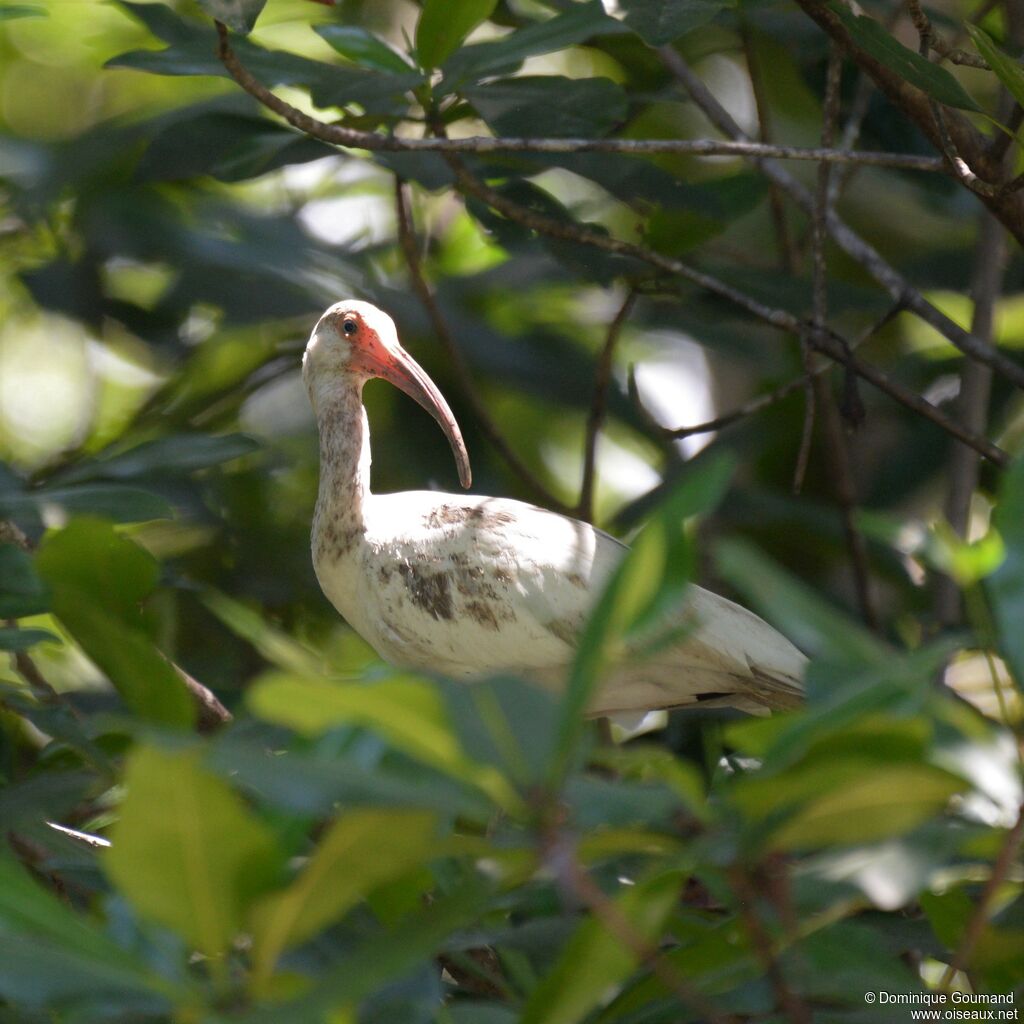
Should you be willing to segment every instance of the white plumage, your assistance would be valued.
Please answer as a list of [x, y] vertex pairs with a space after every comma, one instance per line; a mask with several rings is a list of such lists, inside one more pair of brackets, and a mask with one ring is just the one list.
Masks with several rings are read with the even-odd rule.
[[[430, 411], [450, 439], [464, 486], [469, 484], [469, 460], [453, 415], [435, 386], [399, 344], [392, 319], [366, 302], [344, 301], [329, 308], [321, 318], [306, 349], [302, 368], [320, 431], [321, 479], [312, 537], [314, 566], [324, 593], [346, 620], [384, 659], [396, 665], [465, 679], [506, 671], [553, 686], [565, 681], [577, 638], [592, 607], [626, 549], [620, 542], [588, 524], [515, 500], [420, 491], [374, 496], [369, 490], [369, 431], [361, 399], [362, 384], [375, 375], [390, 380]], [[684, 613], [694, 626], [685, 640], [648, 659], [634, 659], [613, 668], [590, 709], [595, 714], [675, 707], [702, 701], [727, 704], [755, 712], [798, 702], [806, 659], [793, 645], [753, 613], [694, 585]]]

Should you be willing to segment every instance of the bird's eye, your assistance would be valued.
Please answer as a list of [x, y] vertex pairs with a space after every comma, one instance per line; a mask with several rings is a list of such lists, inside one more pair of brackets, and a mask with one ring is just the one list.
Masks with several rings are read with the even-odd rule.
[[357, 322], [352, 319], [345, 319], [343, 322], [343, 330], [346, 335], [351, 335], [355, 334], [358, 328]]

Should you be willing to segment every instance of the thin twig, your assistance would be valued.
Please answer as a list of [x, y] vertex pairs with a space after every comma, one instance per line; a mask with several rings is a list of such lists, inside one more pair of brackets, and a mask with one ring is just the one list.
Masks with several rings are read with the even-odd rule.
[[[803, 322], [785, 310], [771, 307], [723, 282], [676, 259], [632, 243], [584, 227], [572, 221], [559, 220], [518, 204], [476, 178], [455, 153], [447, 152], [442, 155], [454, 173], [460, 190], [485, 202], [511, 220], [547, 236], [573, 242], [641, 261], [671, 275], [679, 276], [747, 311], [753, 316], [778, 329], [800, 336], [807, 328]], [[816, 340], [814, 346], [895, 399], [976, 449], [1002, 468], [1009, 464], [1009, 456], [994, 444], [963, 429], [924, 398], [890, 379], [880, 368], [862, 362], [849, 352], [847, 343], [832, 331]], [[829, 217], [830, 231], [835, 238], [841, 229], [870, 251], [888, 274], [895, 275], [899, 285], [893, 297], [934, 325], [957, 345], [1000, 368], [1005, 361], [1007, 377], [1024, 385], [1024, 371], [955, 325], [911, 289], [887, 263], [841, 223]], [[314, 133], [331, 128], [288, 105], [266, 90], [239, 63], [226, 43], [226, 32], [222, 31], [221, 58], [244, 87], [273, 110], [289, 115], [289, 121], [304, 131], [308, 125]], [[813, 198], [786, 174], [787, 185], [793, 184], [813, 207]], [[878, 264], [868, 267], [878, 273]], [[771, 161], [765, 161], [766, 174]]]
[[978, 941], [988, 923], [991, 906], [998, 891], [1004, 882], [1016, 858], [1024, 836], [1024, 805], [1022, 805], [1015, 823], [1007, 834], [972, 915], [962, 934], [960, 943], [940, 982], [940, 988], [948, 991], [957, 973], [968, 967]]
[[[765, 91], [761, 66], [755, 48], [755, 41], [748, 22], [740, 9], [740, 34], [758, 118], [759, 142], [770, 145], [774, 143], [771, 114]], [[782, 191], [776, 183], [769, 181], [769, 198], [777, 245], [779, 249], [780, 263], [784, 271], [795, 276], [799, 269], [799, 257], [785, 209]]]
[[567, 513], [571, 510], [553, 494], [518, 455], [503, 435], [479, 396], [469, 367], [447, 324], [434, 295], [423, 274], [405, 182], [395, 177], [395, 204], [398, 235], [412, 285], [431, 322], [434, 332], [444, 348], [457, 377], [462, 391], [470, 405], [483, 433], [510, 467], [540, 499], [559, 512]]
[[548, 861], [553, 864], [558, 879], [573, 898], [593, 913], [607, 931], [640, 962], [648, 967], [665, 988], [674, 995], [681, 1005], [695, 1011], [706, 1024], [734, 1024], [734, 1017], [722, 1013], [661, 953], [657, 947], [640, 934], [615, 903], [600, 889], [580, 862], [568, 839], [560, 837], [550, 844]]
[[635, 302], [636, 292], [631, 287], [610, 325], [597, 364], [591, 408], [587, 419], [581, 489], [576, 514], [586, 522], [593, 522], [593, 499], [596, 470], [597, 443], [606, 413], [608, 391], [611, 379], [615, 348], [625, 323]]
[[[801, 375], [770, 391], [756, 396], [734, 410], [699, 424], [677, 428], [671, 428], [661, 425], [643, 405], [636, 386], [635, 378], [631, 373], [629, 392], [631, 399], [647, 422], [662, 435], [671, 439], [679, 439], [719, 430], [751, 416], [779, 402], [806, 386], [807, 377]], [[896, 303], [887, 310], [885, 314], [861, 333], [849, 346], [850, 352], [854, 351], [881, 330], [904, 309], [901, 303]], [[816, 365], [814, 372], [817, 377], [832, 370], [835, 364], [831, 361]]]
[[[962, 328], [925, 299], [916, 289], [869, 244], [843, 222], [833, 210], [828, 210], [826, 221], [829, 233], [839, 247], [860, 264], [898, 301], [902, 301], [907, 309], [934, 328], [961, 351], [991, 366], [1017, 387], [1024, 388], [1024, 369], [997, 349]], [[664, 64], [688, 91], [691, 97], [718, 129], [731, 138], [742, 141], [746, 137], [736, 122], [681, 56], [672, 47], [662, 47], [658, 52]], [[807, 214], [813, 217], [815, 201], [813, 194], [790, 174], [770, 159], [756, 161], [767, 178], [778, 183]]]
[[906, 0], [907, 7], [914, 25], [925, 44], [925, 57], [930, 49], [952, 63], [987, 70], [992, 70], [987, 62], [980, 56], [950, 45], [937, 33], [918, 0]]
[[776, 999], [776, 1009], [783, 1013], [790, 1024], [811, 1024], [811, 1014], [805, 1002], [789, 985], [775, 952], [773, 942], [756, 909], [757, 893], [744, 869], [737, 866], [728, 872], [729, 881], [736, 897], [739, 913], [749, 934], [756, 954], [769, 980]]
[[328, 124], [304, 114], [272, 93], [243, 66], [230, 46], [226, 28], [218, 21], [219, 45], [218, 54], [226, 69], [244, 90], [304, 133], [334, 145], [380, 152], [433, 152], [483, 154], [506, 153], [620, 153], [632, 155], [672, 154], [696, 156], [727, 156], [835, 162], [930, 172], [948, 171], [942, 159], [924, 156], [870, 151], [833, 150], [828, 152], [813, 148], [703, 139], [686, 140], [664, 139], [486, 137], [478, 136], [457, 139], [434, 137], [414, 138], [363, 131], [339, 124]]

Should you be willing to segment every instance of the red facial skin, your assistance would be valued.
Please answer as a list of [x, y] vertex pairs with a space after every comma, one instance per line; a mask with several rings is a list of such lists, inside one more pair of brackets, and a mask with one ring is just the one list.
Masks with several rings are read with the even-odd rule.
[[399, 343], [390, 322], [375, 323], [374, 318], [356, 310], [342, 309], [331, 316], [329, 323], [338, 335], [351, 349], [348, 365], [349, 370], [366, 379], [379, 378], [389, 381], [427, 410], [438, 423], [448, 440], [453, 452], [462, 486], [469, 489], [472, 478], [468, 454], [458, 425], [445, 399], [426, 373]]

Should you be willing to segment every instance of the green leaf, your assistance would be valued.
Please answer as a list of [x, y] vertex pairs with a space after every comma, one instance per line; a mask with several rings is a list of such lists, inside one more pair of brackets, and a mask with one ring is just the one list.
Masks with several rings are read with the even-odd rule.
[[1017, 459], [1003, 477], [998, 501], [995, 507], [993, 524], [1005, 543], [1005, 557], [1000, 567], [983, 582], [990, 600], [997, 630], [999, 647], [1008, 662], [1018, 686], [1024, 688], [1024, 562], [1024, 459]]
[[251, 918], [254, 943], [254, 969], [258, 977], [267, 979], [282, 952], [307, 940], [341, 917], [376, 887], [393, 880], [429, 859], [439, 849], [435, 838], [437, 819], [433, 814], [417, 811], [367, 809], [347, 812], [328, 829], [296, 880], [286, 888], [265, 897], [254, 907]]
[[342, 724], [354, 724], [370, 729], [407, 754], [481, 789], [506, 808], [518, 808], [519, 801], [509, 783], [494, 768], [473, 762], [463, 752], [449, 723], [442, 700], [437, 690], [425, 681], [399, 677], [376, 682], [334, 683], [279, 673], [268, 673], [247, 695], [247, 702], [253, 713], [264, 719], [288, 726], [307, 735], [320, 735]]
[[443, 80], [440, 87], [442, 93], [453, 91], [464, 81], [477, 81], [488, 76], [515, 71], [526, 58], [563, 50], [587, 40], [598, 33], [621, 31], [619, 23], [606, 15], [600, 0], [589, 0], [582, 3], [574, 3], [566, 11], [546, 20], [523, 27], [497, 40], [491, 40], [459, 48], [445, 63]]
[[881, 23], [868, 16], [856, 16], [844, 6], [833, 1], [828, 8], [838, 16], [856, 44], [906, 81], [938, 101], [951, 107], [980, 112], [980, 108], [959, 83], [948, 71], [898, 42]]
[[733, 471], [733, 459], [724, 456], [695, 465], [670, 492], [639, 533], [596, 604], [581, 637], [561, 710], [560, 742], [553, 765], [556, 773], [562, 773], [582, 727], [585, 709], [598, 680], [600, 667], [607, 656], [655, 625], [667, 609], [681, 600], [689, 584], [692, 557], [685, 531], [685, 520], [714, 506], [726, 490]]
[[126, 794], [102, 864], [114, 884], [142, 915], [173, 930], [195, 948], [214, 958], [223, 952], [243, 926], [252, 904], [278, 879], [283, 861], [272, 834], [221, 780], [200, 768], [200, 752], [193, 750], [164, 751], [142, 745], [130, 754], [125, 772]]
[[606, 78], [571, 79], [556, 75], [509, 78], [466, 89], [465, 95], [496, 134], [517, 136], [564, 137], [591, 137], [605, 135], [626, 117], [628, 109], [627, 95], [617, 84]]
[[357, 25], [328, 24], [314, 26], [314, 31], [324, 39], [330, 46], [347, 59], [373, 70], [388, 72], [404, 73], [415, 70], [409, 59], [372, 32]]
[[82, 913], [73, 911], [40, 885], [21, 865], [5, 853], [0, 855], [0, 992], [6, 998], [36, 1007], [53, 1001], [129, 993], [170, 993], [171, 986], [154, 974], [128, 950], [114, 943]]
[[619, 0], [618, 7], [623, 12], [625, 24], [642, 38], [649, 46], [660, 46], [670, 43], [713, 19], [720, 11], [735, 6], [735, 0]]
[[107, 609], [125, 622], [136, 623], [139, 602], [153, 590], [159, 578], [159, 565], [153, 557], [137, 544], [117, 532], [109, 523], [88, 519], [78, 519], [61, 530], [48, 534], [41, 545], [36, 557], [36, 567], [43, 577], [54, 589], [69, 586], [92, 595], [90, 602]]
[[[227, 462], [259, 450], [260, 444], [256, 439], [244, 434], [211, 435], [203, 434], [175, 434], [141, 444], [120, 453], [101, 457], [82, 463], [61, 478], [63, 482], [100, 478], [127, 479], [150, 474], [187, 473]], [[227, 126], [240, 122], [250, 131], [260, 129], [292, 143], [300, 137], [261, 118], [245, 118], [235, 115], [211, 114], [219, 133], [223, 136]], [[186, 140], [179, 135], [171, 135], [179, 149]], [[213, 140], [201, 135], [195, 142], [204, 144]], [[237, 138], [228, 134], [228, 145], [237, 145]], [[194, 126], [198, 117], [184, 122], [188, 126]], [[181, 127], [175, 123], [171, 129]]]
[[165, 499], [147, 490], [115, 484], [84, 484], [75, 486], [56, 487], [9, 494], [0, 497], [0, 515], [19, 516], [31, 511], [38, 512], [47, 506], [58, 506], [68, 513], [94, 516], [120, 522], [136, 522], [173, 517], [173, 510]]
[[816, 656], [826, 655], [834, 660], [853, 665], [883, 664], [893, 653], [866, 630], [780, 568], [749, 543], [737, 540], [724, 540], [715, 548], [719, 574], [747, 598], [762, 615], [808, 654]]
[[143, 632], [139, 603], [155, 586], [160, 570], [155, 560], [138, 545], [117, 533], [109, 523], [81, 518], [45, 538], [36, 557], [36, 565], [53, 592], [52, 608], [86, 654], [102, 669], [131, 709], [146, 720], [188, 729], [195, 720], [195, 707], [181, 678]]
[[[566, 946], [552, 970], [532, 992], [520, 1018], [521, 1024], [576, 1024], [604, 999], [607, 991], [625, 979], [637, 965], [639, 957], [615, 929], [613, 923], [592, 915], [579, 927]], [[667, 918], [679, 898], [681, 877], [675, 872], [664, 874], [626, 889], [613, 903], [618, 918], [627, 923], [633, 934], [656, 946]]]
[[1024, 69], [1018, 61], [1013, 59], [1001, 51], [983, 29], [971, 23], [964, 23], [966, 28], [981, 55], [987, 62], [1007, 90], [1019, 104], [1024, 104]]
[[198, 0], [200, 6], [213, 18], [222, 22], [234, 31], [247, 35], [252, 29], [267, 0]]
[[49, 589], [37, 573], [31, 557], [14, 544], [0, 544], [0, 619], [14, 618], [41, 613], [49, 609]]
[[60, 642], [59, 638], [48, 630], [27, 628], [0, 627], [0, 650], [15, 651], [25, 650], [36, 644], [44, 642]]
[[416, 28], [416, 48], [419, 61], [424, 68], [438, 67], [456, 50], [470, 32], [489, 17], [495, 8], [497, 0], [424, 0], [423, 10]]
[[812, 800], [773, 834], [772, 845], [784, 848], [800, 848], [862, 843], [904, 834], [943, 810], [950, 797], [966, 788], [966, 782], [939, 769], [923, 764], [906, 764], [887, 768], [826, 790], [818, 799]]

